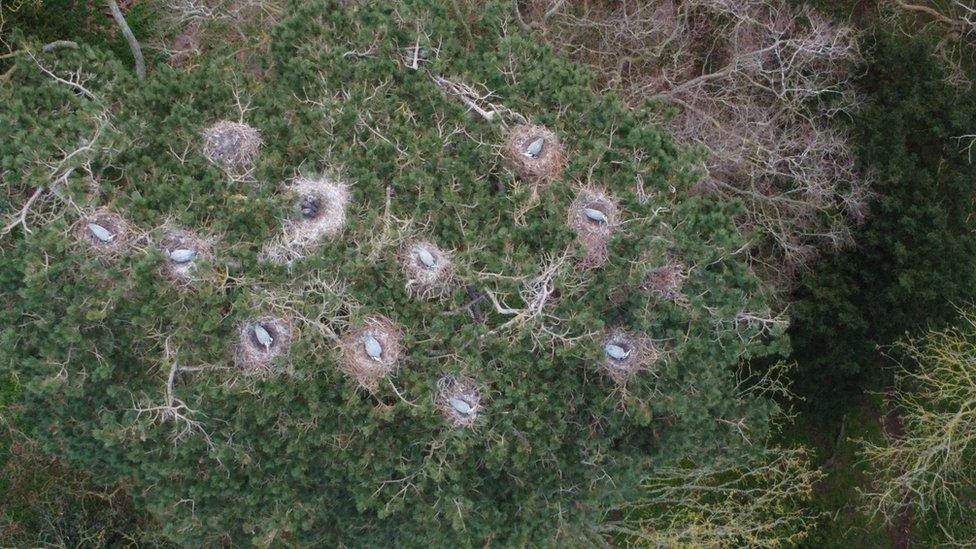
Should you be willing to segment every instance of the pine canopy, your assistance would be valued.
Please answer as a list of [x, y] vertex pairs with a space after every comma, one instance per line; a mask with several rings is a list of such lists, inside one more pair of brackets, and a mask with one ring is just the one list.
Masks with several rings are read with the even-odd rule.
[[[348, 6], [328, 1], [296, 2], [274, 31], [262, 68], [245, 74], [234, 62], [208, 59], [188, 69], [157, 65], [143, 84], [113, 55], [85, 47], [19, 56], [13, 80], [0, 88], [0, 167], [7, 194], [0, 199], [2, 211], [13, 214], [40, 187], [45, 221], [9, 233], [0, 244], [0, 368], [16, 374], [27, 395], [23, 418], [49, 451], [94, 471], [100, 480], [129, 484], [137, 505], [152, 511], [174, 541], [195, 545], [218, 542], [338, 545], [540, 545], [592, 536], [604, 510], [631, 499], [643, 475], [684, 460], [732, 460], [747, 437], [763, 437], [774, 403], [746, 392], [753, 381], [738, 368], [746, 359], [781, 351], [780, 332], [760, 320], [769, 314], [759, 282], [745, 262], [735, 203], [688, 193], [697, 176], [694, 152], [681, 149], [641, 111], [592, 90], [592, 76], [518, 28], [509, 2], [489, 2], [479, 14], [455, 14], [451, 5], [416, 0], [389, 7]], [[289, 261], [271, 261], [266, 252], [298, 210], [287, 186], [298, 178], [323, 176], [349, 183], [345, 227]], [[341, 338], [373, 316], [383, 316], [400, 330], [398, 365], [371, 392], [341, 370]], [[502, 152], [507, 130], [520, 123], [540, 124], [558, 135], [566, 154], [564, 171], [550, 183], [520, 176]], [[596, 189], [615, 200], [615, 221], [602, 266], [585, 266], [586, 251], [566, 213], [586, 189]], [[247, 375], [234, 361], [241, 325], [264, 315], [286, 318], [294, 332], [268, 372]], [[443, 295], [428, 298], [409, 292], [398, 253], [411, 241], [425, 241], [451, 253], [453, 283]], [[203, 156], [203, 131], [222, 119], [247, 124], [260, 132], [261, 145], [249, 169], [235, 172]], [[214, 244], [191, 283], [178, 283], [162, 274], [167, 258], [159, 245], [166, 227], [178, 227]], [[602, 372], [605, 339], [618, 328], [647, 342], [654, 356], [623, 383]], [[131, 237], [119, 254], [98, 254], [75, 230], [85, 215], [100, 208], [125, 218]], [[451, 424], [441, 407], [438, 382], [447, 375], [473, 380], [479, 393], [478, 416], [470, 426]], [[499, 116], [488, 122], [438, 83], [437, 76], [490, 92]], [[665, 299], [645, 288], [651, 269], [677, 265], [685, 276], [678, 294]]]

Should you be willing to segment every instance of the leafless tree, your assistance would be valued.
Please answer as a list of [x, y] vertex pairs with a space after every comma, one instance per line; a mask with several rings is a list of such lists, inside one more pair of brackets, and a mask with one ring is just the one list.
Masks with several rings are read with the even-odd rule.
[[803, 504], [811, 497], [814, 485], [823, 477], [822, 473], [810, 467], [808, 454], [802, 449], [769, 448], [750, 459], [734, 463], [711, 465], [689, 464], [659, 469], [643, 482], [644, 496], [627, 509], [622, 520], [608, 522], [604, 527], [606, 533], [618, 539], [625, 538], [629, 546], [650, 547], [768, 547], [791, 546], [804, 539], [816, 522], [818, 515]]
[[751, 252], [762, 272], [788, 286], [794, 274], [814, 257], [818, 250], [848, 243], [850, 227], [864, 217], [871, 182], [858, 171], [845, 134], [834, 118], [857, 108], [857, 97], [852, 90], [853, 68], [860, 56], [856, 35], [850, 28], [832, 23], [811, 10], [768, 0], [655, 0], [648, 2], [584, 2], [574, 7], [553, 2], [547, 10], [527, 14], [533, 26], [576, 58], [594, 66], [607, 87], [621, 94], [635, 107], [650, 99], [662, 104], [660, 118], [680, 141], [697, 146], [706, 152], [702, 164], [704, 176], [696, 191], [717, 192], [740, 199], [747, 207], [740, 226], [760, 238]]
[[[962, 312], [962, 327], [929, 334], [920, 341], [907, 341], [900, 346], [916, 363], [900, 368], [893, 400], [903, 426], [900, 433], [894, 433], [881, 443], [863, 442], [863, 456], [876, 476], [876, 483], [866, 494], [873, 510], [890, 522], [906, 511], [937, 517], [943, 533], [952, 536], [952, 527], [963, 517], [972, 517], [974, 509], [972, 501], [964, 495], [976, 485], [974, 452], [976, 448], [976, 313]], [[964, 543], [971, 547], [976, 540], [969, 540]], [[961, 540], [949, 539], [962, 545]]]

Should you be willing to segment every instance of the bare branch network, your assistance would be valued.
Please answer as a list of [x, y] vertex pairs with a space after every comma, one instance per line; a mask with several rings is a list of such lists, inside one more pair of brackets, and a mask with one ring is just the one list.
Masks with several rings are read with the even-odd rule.
[[898, 436], [890, 436], [880, 444], [864, 442], [863, 456], [877, 476], [875, 488], [865, 493], [873, 511], [892, 523], [906, 507], [921, 514], [934, 513], [945, 526], [972, 512], [961, 491], [976, 485], [972, 458], [976, 443], [976, 313], [962, 312], [963, 327], [933, 333], [918, 341], [909, 341], [899, 347], [917, 363], [904, 366], [899, 370], [893, 402], [899, 413], [905, 430]]
[[[545, 348], [561, 343], [566, 343], [591, 338], [594, 334], [572, 334], [559, 328], [567, 319], [552, 313], [554, 295], [558, 286], [563, 293], [580, 287], [582, 281], [572, 279], [567, 273], [572, 265], [570, 250], [568, 249], [558, 255], [551, 255], [544, 258], [539, 267], [537, 274], [520, 278], [521, 287], [518, 294], [518, 300], [522, 302], [522, 307], [514, 308], [508, 305], [490, 289], [486, 288], [484, 292], [490, 300], [497, 314], [510, 318], [483, 336], [507, 332], [515, 334], [526, 332], [530, 335], [535, 345]], [[490, 273], [481, 273], [484, 277], [497, 276]]]
[[847, 244], [850, 226], [864, 219], [871, 181], [856, 170], [847, 138], [831, 118], [857, 109], [858, 97], [853, 93], [852, 68], [860, 56], [854, 30], [829, 22], [811, 10], [753, 0], [657, 0], [649, 2], [626, 2], [612, 8], [570, 8], [545, 15], [544, 33], [575, 57], [596, 67], [608, 84], [635, 105], [650, 98], [674, 107], [677, 112], [661, 112], [662, 120], [679, 140], [699, 147], [707, 153], [702, 162], [704, 177], [698, 189], [739, 198], [748, 207], [741, 228], [762, 235], [761, 244], [751, 252], [765, 274], [785, 284], [823, 248]]
[[[168, 338], [164, 344], [164, 362], [170, 365], [165, 386], [164, 401], [160, 404], [148, 404], [134, 405], [133, 409], [139, 418], [147, 414], [154, 423], [162, 424], [171, 423], [173, 428], [172, 438], [173, 444], [178, 444], [197, 432], [211, 450], [215, 447], [210, 434], [201, 422], [195, 418], [204, 415], [189, 406], [175, 395], [174, 385], [176, 376], [180, 369], [177, 359], [177, 351], [172, 349]], [[189, 371], [194, 369], [184, 369]]]
[[697, 465], [664, 467], [644, 481], [645, 494], [640, 501], [627, 508], [625, 514], [640, 518], [608, 522], [604, 529], [607, 533], [626, 538], [635, 546], [658, 547], [712, 547], [729, 546], [772, 547], [791, 546], [802, 540], [818, 518], [817, 514], [808, 510], [802, 503], [811, 496], [814, 486], [824, 475], [810, 466], [805, 450], [797, 449], [770, 448], [743, 462], [714, 465]]
[[903, 0], [893, 0], [883, 6], [882, 17], [887, 23], [911, 33], [917, 32], [919, 23], [929, 27], [937, 27], [944, 33], [944, 37], [936, 46], [936, 54], [949, 70], [945, 79], [952, 85], [968, 89], [972, 88], [973, 83], [965, 67], [973, 62], [976, 43], [976, 6], [972, 0], [957, 0], [942, 2], [930, 0], [919, 0], [915, 2], [907, 2]]

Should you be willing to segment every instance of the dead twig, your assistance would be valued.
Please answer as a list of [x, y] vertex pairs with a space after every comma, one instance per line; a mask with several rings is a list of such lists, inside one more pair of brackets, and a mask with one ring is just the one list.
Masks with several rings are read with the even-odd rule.
[[33, 60], [40, 70], [58, 82], [74, 89], [79, 93], [91, 100], [96, 101], [98, 100], [97, 96], [92, 92], [83, 86], [80, 68], [72, 74], [72, 80], [67, 80], [59, 76], [43, 65], [39, 61], [30, 50], [24, 50], [31, 59]]
[[32, 232], [26, 222], [26, 217], [32, 205], [45, 189], [45, 188], [39, 186], [23, 206], [14, 220], [4, 227], [0, 232], [0, 237], [4, 236], [10, 232], [19, 225], [22, 225], [24, 232], [28, 234]]
[[210, 449], [215, 448], [212, 438], [200, 422], [192, 418], [200, 412], [191, 409], [180, 399], [175, 396], [174, 384], [176, 375], [180, 368], [176, 359], [177, 353], [171, 349], [168, 337], [164, 344], [164, 352], [165, 360], [170, 363], [170, 368], [165, 385], [165, 401], [162, 405], [150, 406], [142, 406], [134, 405], [133, 409], [139, 417], [145, 414], [150, 414], [157, 423], [173, 422], [174, 427], [173, 438], [174, 444], [178, 443], [194, 432], [199, 432]]

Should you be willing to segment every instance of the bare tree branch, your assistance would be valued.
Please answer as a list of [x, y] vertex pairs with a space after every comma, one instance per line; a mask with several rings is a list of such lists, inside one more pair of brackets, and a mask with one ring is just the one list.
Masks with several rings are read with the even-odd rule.
[[604, 528], [607, 533], [623, 537], [632, 545], [652, 547], [719, 547], [730, 546], [771, 547], [792, 546], [803, 540], [816, 523], [819, 516], [804, 503], [811, 498], [814, 485], [823, 477], [822, 473], [810, 467], [809, 458], [803, 449], [769, 448], [750, 459], [728, 464], [676, 466], [661, 468], [643, 482], [644, 493], [639, 500], [626, 508], [623, 519], [608, 522]]
[[[937, 517], [945, 533], [950, 537], [955, 515], [972, 517], [972, 503], [965, 495], [966, 488], [976, 485], [973, 452], [976, 448], [976, 313], [963, 311], [961, 327], [928, 334], [921, 340], [902, 343], [898, 346], [917, 363], [899, 367], [896, 386], [891, 399], [898, 412], [903, 427], [899, 433], [892, 433], [880, 444], [862, 441], [862, 455], [876, 476], [876, 481], [866, 493], [872, 511], [893, 522], [906, 510]], [[971, 546], [976, 540], [970, 540], [965, 543]]]
[[741, 230], [758, 236], [750, 254], [761, 273], [789, 288], [796, 274], [823, 248], [845, 245], [850, 240], [850, 227], [864, 219], [871, 179], [858, 171], [845, 133], [832, 117], [858, 108], [851, 70], [860, 56], [857, 38], [852, 28], [832, 23], [810, 9], [755, 0], [654, 0], [599, 6], [570, 3], [548, 19], [546, 35], [576, 58], [593, 66], [609, 85], [636, 106], [652, 99], [675, 105], [678, 112], [661, 110], [660, 118], [678, 140], [706, 151], [697, 192], [717, 192], [741, 199], [747, 210], [740, 222]]
[[127, 41], [135, 59], [136, 71], [139, 80], [144, 80], [146, 75], [144, 60], [140, 45], [127, 23], [120, 9], [116, 0], [107, 0], [113, 17]]
[[26, 217], [34, 201], [41, 195], [44, 190], [44, 187], [38, 187], [35, 191], [22, 207], [17, 216], [7, 225], [2, 229], [0, 229], [0, 238], [14, 229], [18, 225], [22, 225], [23, 229], [25, 233], [32, 233], [26, 222]]
[[73, 88], [86, 97], [92, 100], [98, 99], [92, 92], [83, 86], [83, 81], [80, 69], [72, 74], [70, 80], [60, 77], [51, 70], [42, 65], [38, 59], [28, 50], [24, 50], [31, 59], [33, 60], [40, 70], [58, 82]]

